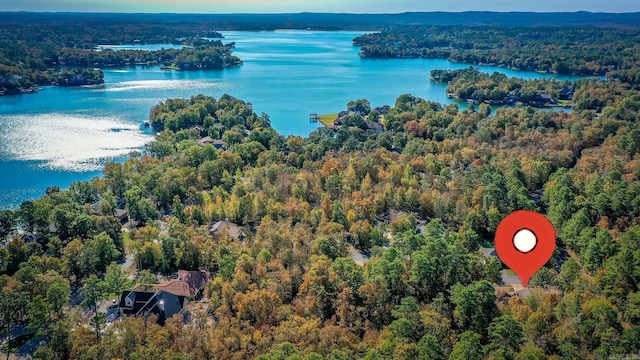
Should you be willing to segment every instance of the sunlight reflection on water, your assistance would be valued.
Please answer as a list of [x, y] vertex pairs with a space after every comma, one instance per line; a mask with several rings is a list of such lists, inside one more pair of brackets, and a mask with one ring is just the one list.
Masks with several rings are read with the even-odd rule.
[[140, 132], [139, 127], [113, 117], [94, 117], [55, 113], [47, 114], [7, 116], [0, 125], [0, 141], [3, 145], [0, 149], [0, 153], [17, 160], [28, 161], [41, 161], [42, 165], [53, 170], [80, 171], [90, 171], [100, 169], [108, 160], [125, 155], [132, 151], [141, 149], [145, 144], [152, 140], [152, 136]]
[[94, 89], [91, 91], [98, 92], [104, 92], [102, 91], [111, 92], [128, 91], [143, 90], [165, 90], [170, 89], [193, 90], [198, 90], [211, 88], [212, 86], [216, 86], [216, 84], [209, 81], [193, 80], [143, 80], [139, 81], [128, 81], [113, 83], [104, 88]]

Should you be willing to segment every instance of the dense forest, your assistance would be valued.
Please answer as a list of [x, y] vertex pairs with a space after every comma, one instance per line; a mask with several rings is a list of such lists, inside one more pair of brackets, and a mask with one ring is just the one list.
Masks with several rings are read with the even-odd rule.
[[363, 35], [354, 39], [354, 45], [362, 47], [361, 56], [377, 58], [442, 58], [457, 62], [499, 66], [522, 70], [578, 75], [605, 75], [608, 71], [623, 70], [638, 66], [637, 49], [640, 33], [637, 29], [626, 29], [587, 27], [583, 28], [535, 27], [505, 27], [415, 26], [405, 26]]
[[[4, 21], [0, 26], [0, 95], [27, 93], [37, 90], [35, 86], [49, 85], [72, 86], [103, 84], [104, 73], [98, 68], [159, 64], [178, 70], [222, 69], [226, 67], [240, 65], [240, 59], [232, 54], [233, 43], [225, 45], [220, 39], [222, 35], [203, 24], [160, 24], [145, 22], [135, 22], [129, 23], [115, 22], [72, 21], [68, 19], [60, 22]], [[161, 49], [156, 51], [99, 49], [98, 45], [118, 45], [121, 44], [175, 44], [184, 46], [177, 49]]]
[[[321, 127], [306, 137], [279, 135], [271, 126], [268, 114], [257, 114], [250, 104], [230, 96], [166, 100], [151, 109], [150, 120], [159, 133], [143, 154], [133, 154], [127, 162], [107, 164], [102, 178], [73, 183], [67, 191], [52, 187], [38, 200], [24, 202], [18, 209], [0, 211], [0, 288], [0, 330], [9, 333], [18, 326], [33, 328], [44, 341], [33, 356], [37, 359], [426, 359], [595, 359], [635, 353], [640, 349], [640, 148], [640, 96], [636, 85], [617, 81], [586, 80], [576, 84], [572, 113], [540, 111], [527, 107], [491, 111], [487, 103], [468, 111], [403, 94], [385, 115], [373, 110], [366, 99], [349, 102], [348, 108], [359, 110], [338, 128]], [[558, 249], [550, 261], [531, 278], [531, 294], [524, 299], [503, 288], [500, 260], [482, 255], [481, 246], [490, 246], [497, 225], [510, 211], [532, 208], [548, 216], [558, 235]], [[177, 269], [210, 271], [203, 302], [191, 302], [187, 322], [179, 315], [158, 326], [152, 317], [128, 317], [112, 322], [95, 312], [99, 299], [110, 299], [137, 283], [152, 284], [160, 274], [172, 275]], [[241, 240], [228, 233], [211, 237], [209, 225], [224, 218], [238, 225], [248, 235]], [[125, 253], [134, 255], [138, 276], [134, 282], [118, 263]], [[131, 231], [123, 232], [115, 214], [123, 208], [129, 212]], [[384, 132], [370, 131], [366, 121], [383, 123]]]

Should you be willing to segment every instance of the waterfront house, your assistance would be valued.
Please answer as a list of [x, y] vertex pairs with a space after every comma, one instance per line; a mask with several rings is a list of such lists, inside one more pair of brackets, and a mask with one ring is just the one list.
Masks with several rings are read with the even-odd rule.
[[559, 99], [562, 100], [572, 100], [574, 92], [573, 88], [567, 87], [565, 87], [559, 91]]
[[385, 105], [381, 107], [375, 107], [374, 110], [379, 113], [379, 114], [384, 115], [388, 114], [391, 109], [392, 108], [388, 105]]
[[546, 104], [551, 103], [553, 103], [553, 100], [551, 95], [545, 93], [541, 93], [536, 96], [536, 103]]

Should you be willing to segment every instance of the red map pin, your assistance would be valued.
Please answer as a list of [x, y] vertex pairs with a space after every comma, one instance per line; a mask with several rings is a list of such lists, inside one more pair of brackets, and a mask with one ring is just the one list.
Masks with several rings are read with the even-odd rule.
[[494, 240], [496, 252], [499, 258], [518, 275], [526, 288], [530, 277], [547, 262], [552, 256], [556, 246], [555, 232], [552, 225], [547, 218], [537, 212], [525, 210], [519, 210], [510, 214], [501, 221], [497, 227]]

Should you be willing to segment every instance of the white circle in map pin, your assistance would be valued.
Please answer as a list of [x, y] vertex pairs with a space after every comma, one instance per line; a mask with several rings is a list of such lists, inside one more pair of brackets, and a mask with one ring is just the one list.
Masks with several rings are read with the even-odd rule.
[[513, 241], [515, 248], [519, 251], [523, 253], [527, 253], [533, 250], [537, 243], [537, 239], [535, 234], [531, 231], [527, 229], [520, 229], [514, 236]]

